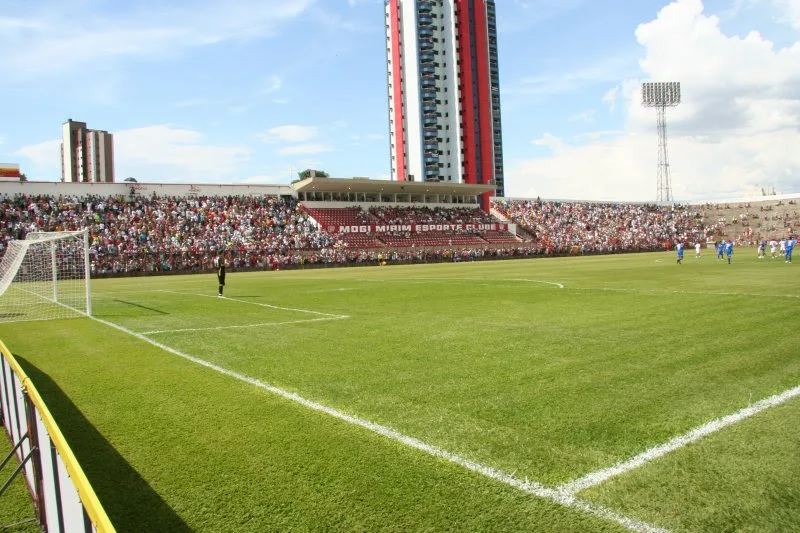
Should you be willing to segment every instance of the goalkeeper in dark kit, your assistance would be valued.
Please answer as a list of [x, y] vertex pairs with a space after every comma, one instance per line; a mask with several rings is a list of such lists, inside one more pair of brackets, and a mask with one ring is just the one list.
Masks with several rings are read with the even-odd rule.
[[223, 297], [223, 291], [225, 283], [226, 271], [226, 261], [223, 253], [221, 251], [215, 261], [215, 266], [217, 270], [218, 284], [219, 284], [218, 297]]

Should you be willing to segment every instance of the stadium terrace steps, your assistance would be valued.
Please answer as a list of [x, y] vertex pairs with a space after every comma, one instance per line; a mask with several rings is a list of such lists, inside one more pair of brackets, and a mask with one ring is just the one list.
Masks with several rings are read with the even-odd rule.
[[709, 224], [716, 224], [719, 228], [719, 238], [730, 239], [737, 241], [745, 240], [778, 239], [784, 238], [790, 233], [796, 233], [800, 223], [800, 207], [797, 200], [767, 200], [763, 201], [721, 203], [717, 204], [703, 204], [694, 206], [702, 215], [705, 222]]
[[471, 231], [467, 233], [452, 230], [427, 232], [423, 234], [409, 233], [408, 232], [376, 235], [371, 234], [337, 233], [335, 227], [344, 226], [455, 224], [496, 224], [500, 222], [497, 218], [476, 208], [431, 209], [427, 207], [417, 208], [380, 207], [365, 211], [358, 207], [338, 208], [314, 208], [302, 206], [303, 210], [319, 224], [321, 229], [335, 236], [352, 248], [382, 248], [386, 247], [399, 248], [428, 247], [477, 246], [505, 244], [519, 244], [520, 240], [513, 234], [507, 231]]

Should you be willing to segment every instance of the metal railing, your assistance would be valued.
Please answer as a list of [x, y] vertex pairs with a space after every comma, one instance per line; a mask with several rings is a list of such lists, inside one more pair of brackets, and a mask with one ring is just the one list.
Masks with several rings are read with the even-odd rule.
[[45, 532], [87, 532], [110, 533], [115, 530], [78, 462], [46, 405], [33, 384], [5, 345], [0, 340], [0, 419], [12, 443], [13, 449], [0, 465], [0, 474], [15, 455], [19, 463], [0, 488], [0, 501], [5, 490], [18, 475], [22, 474], [32, 497], [37, 519]]

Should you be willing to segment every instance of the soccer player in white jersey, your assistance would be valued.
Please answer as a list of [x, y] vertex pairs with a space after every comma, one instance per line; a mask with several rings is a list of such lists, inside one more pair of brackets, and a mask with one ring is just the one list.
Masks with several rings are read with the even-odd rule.
[[777, 248], [778, 244], [775, 240], [771, 240], [770, 243], [772, 258], [774, 260], [777, 256]]
[[697, 242], [695, 245], [696, 254], [695, 258], [698, 259], [701, 257], [701, 247], [702, 247], [700, 242]]
[[785, 239], [781, 239], [779, 242], [780, 254], [781, 256], [785, 256], [786, 246], [786, 241]]

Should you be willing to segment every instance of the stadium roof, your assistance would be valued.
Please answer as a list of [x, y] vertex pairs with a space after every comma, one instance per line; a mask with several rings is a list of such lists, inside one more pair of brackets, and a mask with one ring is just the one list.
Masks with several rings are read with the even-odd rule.
[[377, 193], [381, 192], [389, 194], [436, 194], [445, 195], [476, 196], [496, 190], [493, 185], [480, 185], [433, 182], [407, 182], [384, 180], [373, 180], [361, 178], [350, 178], [352, 179], [315, 177], [305, 179], [291, 185], [298, 192], [340, 192]]

